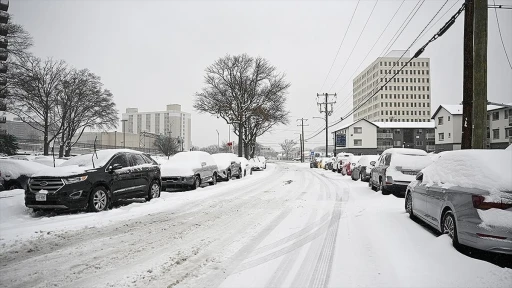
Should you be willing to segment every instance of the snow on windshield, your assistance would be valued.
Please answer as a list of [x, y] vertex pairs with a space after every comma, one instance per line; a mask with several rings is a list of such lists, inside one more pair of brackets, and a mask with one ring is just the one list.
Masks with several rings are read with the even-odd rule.
[[217, 164], [217, 165], [223, 169], [228, 167], [229, 166], [230, 166], [232, 161], [236, 161], [235, 158], [236, 157], [234, 154], [228, 153], [219, 153], [217, 154], [212, 154], [212, 156]]
[[440, 153], [439, 159], [429, 166], [422, 170], [423, 174], [423, 180], [428, 185], [436, 184], [446, 186], [456, 186], [481, 189], [488, 191], [492, 194], [500, 194], [499, 191], [512, 191], [512, 159], [512, 151], [508, 150], [460, 150], [458, 151], [449, 151]]
[[395, 167], [402, 167], [402, 169], [413, 170], [420, 170], [426, 167], [432, 163], [431, 157], [425, 155], [405, 154], [392, 154], [390, 166]]
[[101, 167], [107, 164], [107, 163], [112, 156], [119, 152], [123, 152], [140, 153], [140, 152], [132, 150], [126, 149], [111, 149], [107, 150], [101, 150], [96, 152], [96, 155], [94, 155], [94, 160], [92, 153], [78, 156], [74, 157], [71, 159], [66, 161], [58, 166], [71, 166], [76, 165], [82, 167], [88, 167], [93, 168], [93, 160], [94, 162], [94, 167]]

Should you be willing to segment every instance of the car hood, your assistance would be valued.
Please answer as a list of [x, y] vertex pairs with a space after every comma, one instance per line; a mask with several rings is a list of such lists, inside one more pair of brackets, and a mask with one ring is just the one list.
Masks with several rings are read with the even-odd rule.
[[69, 165], [71, 166], [49, 167], [47, 168], [49, 169], [45, 169], [33, 174], [31, 177], [65, 177], [77, 175], [82, 174], [84, 174], [91, 170], [93, 170], [87, 167], [81, 167], [77, 165]]
[[196, 170], [200, 169], [200, 167], [199, 163], [181, 162], [166, 162], [160, 166], [161, 170], [161, 175], [162, 177], [167, 176], [189, 176], [194, 175]]

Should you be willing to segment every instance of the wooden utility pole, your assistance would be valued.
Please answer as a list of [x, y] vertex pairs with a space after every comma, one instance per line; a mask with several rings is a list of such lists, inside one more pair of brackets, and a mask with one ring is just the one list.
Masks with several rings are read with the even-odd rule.
[[463, 90], [463, 102], [462, 100], [463, 110], [462, 133], [461, 149], [471, 149], [472, 145], [473, 113], [473, 44], [474, 38], [473, 34], [474, 18], [474, 0], [466, 0], [465, 3], [464, 36], [463, 49]]
[[301, 140], [299, 144], [300, 144], [301, 156], [301, 162], [304, 162], [304, 126], [310, 126], [306, 124], [304, 124], [304, 121], [308, 121], [308, 119], [302, 118], [298, 119], [297, 120], [297, 121], [301, 121], [301, 124], [296, 125], [299, 126], [303, 127], [302, 128]]
[[[319, 94], [317, 92], [317, 104], [319, 105], [319, 109], [320, 113], [325, 113], [325, 116], [324, 121], [325, 119], [326, 144], [325, 142], [326, 153], [325, 157], [329, 156], [328, 155], [328, 143], [329, 139], [328, 128], [328, 116], [330, 116], [333, 112], [333, 106], [336, 102], [337, 93], [331, 94], [327, 93]], [[324, 102], [319, 102], [319, 97], [325, 97], [325, 98]], [[331, 99], [328, 97], [331, 96]]]
[[488, 5], [487, 0], [474, 0], [474, 48], [473, 83], [474, 87], [473, 108], [473, 124], [472, 147], [474, 149], [484, 149], [486, 140], [487, 114], [487, 58], [488, 26]]

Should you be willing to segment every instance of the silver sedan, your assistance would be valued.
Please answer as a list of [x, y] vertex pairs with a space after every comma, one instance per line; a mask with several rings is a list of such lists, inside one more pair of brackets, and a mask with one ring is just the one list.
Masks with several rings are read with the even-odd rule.
[[498, 201], [486, 200], [489, 192], [484, 190], [459, 186], [445, 187], [434, 184], [430, 186], [423, 182], [423, 175], [420, 171], [415, 180], [408, 186], [405, 197], [405, 209], [411, 218], [419, 218], [442, 233], [446, 233], [452, 238], [454, 246], [461, 244], [483, 250], [507, 254], [512, 254], [512, 229], [507, 221], [496, 219], [495, 215], [503, 215], [502, 219], [509, 219], [512, 212], [512, 192], [502, 192], [505, 198]]

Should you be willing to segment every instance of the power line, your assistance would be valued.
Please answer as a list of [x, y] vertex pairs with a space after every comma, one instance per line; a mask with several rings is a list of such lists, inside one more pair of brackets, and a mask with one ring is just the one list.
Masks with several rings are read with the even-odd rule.
[[338, 48], [337, 52], [329, 70], [328, 74], [327, 74], [325, 79], [320, 90], [322, 91], [330, 73], [331, 72], [338, 55], [343, 44], [346, 36], [349, 30], [353, 19], [355, 15], [360, 2], [360, 0], [358, 0], [354, 11], [352, 15], [344, 35], [340, 44]]
[[[504, 51], [510, 67], [512, 70], [512, 65], [508, 56], [505, 45], [503, 40], [501, 31], [500, 26], [499, 20], [496, 7], [494, 8], [497, 24], [499, 33], [501, 41], [503, 48]], [[493, 0], [494, 5], [496, 6], [495, 0]]]
[[377, 5], [379, 0], [377, 0], [374, 5], [363, 27], [363, 28], [359, 34], [359, 35], [350, 53], [341, 70], [338, 74], [334, 82], [329, 89], [329, 91], [332, 90], [332, 89], [337, 82], [344, 69], [349, 61], [351, 57], [353, 52], [357, 46], [358, 43], [362, 35], [363, 35], [367, 25]]

